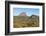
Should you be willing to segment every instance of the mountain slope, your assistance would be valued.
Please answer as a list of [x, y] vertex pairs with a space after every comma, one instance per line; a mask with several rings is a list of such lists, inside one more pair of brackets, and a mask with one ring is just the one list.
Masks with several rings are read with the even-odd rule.
[[38, 27], [39, 25], [39, 16], [33, 15], [32, 16], [28, 17], [30, 16], [14, 16], [13, 21], [14, 19], [14, 29], [16, 27], [20, 28], [18, 27]]

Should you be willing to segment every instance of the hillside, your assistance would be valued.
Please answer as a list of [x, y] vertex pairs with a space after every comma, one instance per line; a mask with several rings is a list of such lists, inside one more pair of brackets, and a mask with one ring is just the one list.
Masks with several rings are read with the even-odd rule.
[[14, 26], [13, 24], [14, 28], [16, 28], [27, 27], [38, 27], [39, 25], [39, 16], [33, 15], [32, 16], [28, 17], [30, 16], [13, 16], [13, 18], [14, 22], [13, 20]]

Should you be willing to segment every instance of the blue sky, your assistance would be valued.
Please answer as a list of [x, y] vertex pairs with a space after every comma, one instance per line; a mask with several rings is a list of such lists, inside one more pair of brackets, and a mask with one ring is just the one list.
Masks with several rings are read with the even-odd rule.
[[32, 14], [40, 16], [39, 15], [39, 8], [13, 8], [13, 16], [18, 16], [20, 13], [25, 12], [26, 12], [27, 16], [31, 16]]

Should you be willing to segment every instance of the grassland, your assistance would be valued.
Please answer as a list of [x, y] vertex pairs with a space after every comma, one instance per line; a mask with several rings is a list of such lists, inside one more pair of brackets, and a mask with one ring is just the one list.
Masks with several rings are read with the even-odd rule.
[[14, 28], [19, 28], [30, 27], [39, 27], [39, 16], [33, 15], [32, 16], [28, 17], [30, 16], [13, 16], [13, 24]]

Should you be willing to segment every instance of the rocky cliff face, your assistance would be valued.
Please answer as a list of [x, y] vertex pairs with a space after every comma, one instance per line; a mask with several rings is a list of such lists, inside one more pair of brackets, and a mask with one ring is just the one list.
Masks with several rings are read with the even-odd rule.
[[20, 16], [26, 16], [28, 15], [24, 12], [23, 12], [18, 15]]

